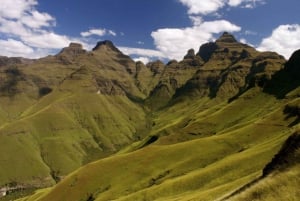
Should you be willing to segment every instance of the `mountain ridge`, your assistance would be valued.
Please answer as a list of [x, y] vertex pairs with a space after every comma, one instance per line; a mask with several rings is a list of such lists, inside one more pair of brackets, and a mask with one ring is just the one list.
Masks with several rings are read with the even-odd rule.
[[[86, 168], [106, 172], [108, 177], [123, 178], [125, 186], [134, 183], [133, 189], [123, 189], [122, 182], [105, 180], [97, 177], [94, 186], [90, 183], [83, 189], [77, 189], [85, 180], [78, 179], [78, 184], [72, 184], [78, 191], [72, 200], [80, 199], [87, 200], [89, 195], [100, 200], [114, 199], [129, 200], [139, 200], [143, 195], [149, 200], [173, 196], [181, 195], [169, 193], [168, 188], [175, 190], [177, 186], [182, 186], [181, 193], [187, 193], [189, 185], [193, 190], [190, 197], [206, 197], [195, 189], [209, 190], [200, 182], [196, 182], [193, 178], [207, 181], [215, 195], [219, 197], [241, 186], [257, 177], [298, 124], [298, 115], [294, 106], [297, 102], [297, 82], [290, 84], [281, 92], [280, 81], [288, 80], [289, 76], [298, 72], [298, 53], [294, 54], [288, 62], [280, 55], [270, 52], [259, 52], [247, 45], [240, 43], [230, 33], [225, 33], [216, 41], [201, 45], [197, 53], [193, 50], [188, 50], [182, 61], [171, 61], [167, 64], [157, 61], [146, 64], [134, 61], [115, 47], [111, 41], [98, 42], [92, 51], [85, 51], [80, 44], [72, 43], [56, 55], [34, 60], [11, 60], [4, 57], [0, 71], [1, 78], [0, 109], [0, 145], [0, 163], [1, 171], [7, 173], [0, 176], [0, 186], [16, 183], [39, 188], [52, 185], [61, 180], [58, 185], [46, 192], [41, 200], [65, 200], [73, 191], [62, 193], [60, 187], [73, 182], [77, 174], [85, 179]], [[249, 163], [256, 157], [258, 162], [251, 164], [252, 169], [243, 164], [236, 168], [240, 161]], [[231, 160], [230, 167], [238, 173], [230, 180], [231, 173], [226, 168]], [[212, 180], [207, 179], [204, 172], [210, 173]], [[104, 166], [110, 167], [112, 173], [107, 172]], [[123, 171], [133, 179], [123, 177]], [[119, 163], [123, 164], [125, 169], [119, 169]], [[212, 182], [219, 177], [220, 184]], [[32, 171], [29, 167], [34, 164], [36, 169]], [[224, 168], [224, 177], [220, 176]], [[256, 134], [256, 130], [264, 135]], [[88, 163], [84, 168], [77, 169]], [[228, 182], [228, 188], [223, 186]], [[219, 188], [223, 191], [214, 191]]]

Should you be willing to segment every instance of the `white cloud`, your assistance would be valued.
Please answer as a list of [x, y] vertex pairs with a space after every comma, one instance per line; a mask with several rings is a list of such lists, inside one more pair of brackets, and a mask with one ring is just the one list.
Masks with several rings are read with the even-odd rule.
[[244, 33], [246, 34], [244, 35], [257, 35], [258, 33], [254, 31], [248, 30], [247, 29]]
[[151, 58], [147, 57], [139, 57], [137, 58], [133, 58], [133, 59], [135, 62], [140, 61], [144, 63], [145, 64], [149, 63], [151, 60]]
[[17, 56], [21, 57], [33, 54], [34, 50], [30, 47], [19, 41], [13, 40], [14, 39], [9, 39], [7, 40], [0, 40], [0, 55], [12, 56], [16, 57]]
[[66, 36], [56, 34], [52, 32], [44, 32], [46, 33], [33, 34], [26, 36], [22, 36], [21, 38], [24, 42], [32, 47], [41, 48], [57, 49], [65, 47], [71, 42], [71, 39]]
[[264, 1], [266, 0], [244, 0], [245, 4], [244, 8], [251, 8], [249, 9], [254, 8], [258, 5], [267, 3]]
[[209, 14], [214, 12], [218, 10], [223, 7], [224, 7], [226, 1], [224, 0], [179, 0], [182, 4], [188, 7], [188, 14]]
[[242, 30], [240, 27], [229, 22], [224, 20], [215, 20], [217, 21], [203, 22], [195, 26], [181, 29], [177, 28], [170, 28], [160, 29], [156, 31], [152, 32], [151, 36], [154, 38], [154, 41], [157, 48], [164, 56], [170, 59], [174, 59], [181, 60], [186, 53], [188, 49], [193, 48], [197, 51], [200, 45], [204, 43], [214, 39], [213, 34], [221, 33], [225, 31], [234, 32]]
[[244, 8], [254, 8], [258, 5], [264, 4], [266, 3], [265, 0], [229, 0], [228, 3], [229, 6], [234, 7], [240, 6]]
[[117, 32], [111, 31], [113, 30], [108, 30], [108, 34], [114, 36], [118, 35], [115, 33]]
[[228, 3], [229, 6], [235, 7], [239, 5], [244, 1], [242, 0], [229, 0]]
[[53, 32], [48, 31], [48, 28], [54, 27], [56, 23], [55, 18], [49, 14], [37, 11], [36, 7], [38, 4], [37, 0], [1, 0], [0, 9], [0, 35], [2, 32], [1, 46], [1, 50], [0, 54], [8, 56], [22, 56], [26, 57], [35, 58], [38, 56], [44, 56], [48, 53], [55, 49], [61, 48], [66, 46], [72, 41], [69, 37], [57, 34]]
[[0, 9], [0, 17], [4, 18], [13, 19], [18, 19], [25, 15], [26, 13], [26, 11], [28, 11], [32, 10], [32, 7], [38, 4], [36, 0], [1, 0]]
[[265, 4], [265, 0], [179, 0], [179, 2], [180, 2], [187, 7], [188, 7], [188, 14], [193, 15], [206, 15], [211, 14], [213, 13], [218, 15], [217, 11], [226, 6], [233, 7], [242, 6], [240, 7], [247, 8], [253, 8], [261, 4]]
[[300, 49], [300, 25], [298, 24], [294, 24], [290, 25], [289, 24], [285, 25], [281, 25], [274, 29], [270, 37], [264, 38], [258, 48], [259, 50], [264, 51], [274, 51], [280, 53], [288, 59], [295, 50]]
[[202, 24], [203, 20], [201, 16], [189, 16], [189, 17], [192, 22], [194, 26], [198, 26]]
[[163, 58], [164, 56], [160, 51], [149, 49], [136, 48], [126, 47], [118, 47], [122, 52], [128, 55], [137, 55], [149, 57], [156, 57]]
[[31, 15], [25, 15], [19, 20], [26, 26], [33, 28], [48, 27], [52, 25], [52, 22], [53, 24], [55, 20], [53, 17], [46, 13], [41, 13], [35, 10], [33, 11], [32, 11]]
[[165, 55], [161, 52], [157, 50], [149, 49], [138, 48], [126, 47], [118, 47], [123, 53], [127, 55], [131, 55], [134, 61], [141, 61], [145, 64], [149, 63], [149, 62], [154, 60], [161, 59], [163, 60], [166, 59]]
[[109, 35], [116, 36], [116, 33], [115, 32], [111, 30], [103, 29], [99, 28], [101, 29], [91, 29], [85, 32], [81, 32], [81, 36], [84, 37], [89, 37], [93, 35], [102, 36]]
[[24, 26], [22, 23], [23, 22], [17, 21], [4, 19], [0, 17], [0, 32], [10, 35], [12, 35], [18, 37], [28, 35], [32, 34], [29, 28]]

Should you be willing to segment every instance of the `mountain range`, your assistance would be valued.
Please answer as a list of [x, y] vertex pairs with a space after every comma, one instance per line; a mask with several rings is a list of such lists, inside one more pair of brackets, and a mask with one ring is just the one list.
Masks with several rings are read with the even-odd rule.
[[35, 201], [150, 200], [297, 200], [300, 196], [298, 189], [300, 182], [299, 178], [300, 142], [299, 134], [300, 110], [300, 50], [296, 51], [287, 62], [283, 56], [273, 52], [260, 52], [248, 45], [238, 42], [233, 35], [225, 32], [215, 41], [201, 45], [198, 52], [190, 48], [181, 61], [172, 60], [165, 64], [159, 60], [145, 64], [133, 61], [129, 56], [125, 55], [110, 41], [101, 41], [90, 51], [84, 50], [81, 44], [72, 43], [56, 55], [38, 59], [0, 57], [0, 189], [11, 189], [10, 194], [0, 199], [15, 199], [26, 195], [18, 201]]

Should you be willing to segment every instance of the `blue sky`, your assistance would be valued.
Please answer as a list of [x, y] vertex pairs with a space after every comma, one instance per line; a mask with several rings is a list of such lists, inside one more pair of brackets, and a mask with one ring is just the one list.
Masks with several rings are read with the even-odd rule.
[[252, 45], [262, 51], [276, 51], [288, 58], [294, 50], [300, 49], [300, 14], [299, 10], [300, 0], [287, 0], [283, 1], [275, 0], [62, 0], [58, 1], [48, 0], [0, 0], [0, 55], [9, 56], [19, 56], [33, 58], [37, 58], [56, 53], [71, 42], [78, 42], [83, 44], [85, 48], [89, 50], [100, 40], [111, 40], [122, 51], [136, 60], [141, 60], [145, 62], [159, 58], [165, 60], [176, 59], [180, 61], [189, 48], [194, 48], [197, 52], [201, 44], [214, 40], [225, 31], [233, 33], [238, 40]]

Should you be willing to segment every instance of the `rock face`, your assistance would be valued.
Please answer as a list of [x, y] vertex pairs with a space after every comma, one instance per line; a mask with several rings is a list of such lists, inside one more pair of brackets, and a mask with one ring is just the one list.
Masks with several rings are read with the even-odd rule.
[[299, 132], [295, 133], [289, 137], [283, 145], [281, 149], [274, 157], [271, 162], [267, 164], [263, 171], [263, 175], [266, 176], [275, 171], [281, 171], [296, 164], [300, 164], [300, 136]]
[[300, 50], [298, 50], [294, 52], [286, 64], [285, 70], [291, 74], [296, 78], [299, 78], [300, 76]]
[[190, 49], [190, 51], [189, 49], [187, 53], [184, 57], [184, 59], [191, 59], [195, 57], [195, 53], [194, 49]]
[[122, 52], [117, 48], [114, 45], [111, 41], [107, 40], [103, 41], [101, 41], [97, 43], [97, 44], [93, 49], [93, 51], [101, 51], [110, 49], [110, 50], [120, 53]]
[[241, 93], [250, 87], [255, 86], [259, 86], [263, 87], [267, 81], [271, 79], [272, 75], [283, 67], [285, 60], [284, 58], [276, 53], [268, 52], [258, 52], [253, 48], [245, 44], [239, 43], [232, 35], [225, 32], [216, 42], [212, 42], [202, 45], [197, 54], [205, 63], [200, 67], [195, 75], [181, 88], [176, 93], [176, 97], [184, 94], [188, 96], [198, 96], [202, 97], [204, 96], [224, 98], [231, 98]]
[[66, 54], [71, 56], [75, 56], [86, 53], [86, 50], [84, 50], [82, 45], [77, 43], [70, 43], [69, 47], [63, 48], [61, 52], [58, 54]]

